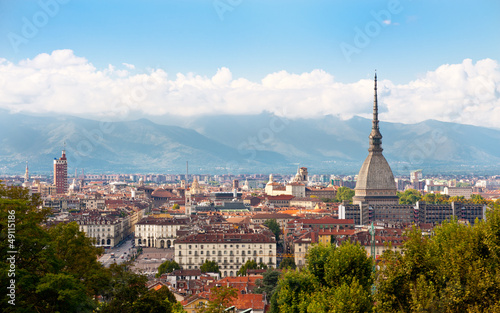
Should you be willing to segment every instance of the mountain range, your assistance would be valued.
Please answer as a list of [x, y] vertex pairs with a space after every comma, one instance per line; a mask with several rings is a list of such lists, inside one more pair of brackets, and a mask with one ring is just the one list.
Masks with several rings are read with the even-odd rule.
[[[368, 153], [368, 135], [371, 129], [371, 120], [359, 117], [343, 120], [333, 117], [287, 119], [267, 112], [256, 115], [218, 115], [179, 120], [177, 125], [165, 125], [145, 119], [126, 121], [105, 122], [68, 116], [36, 116], [17, 113], [12, 114], [0, 109], [0, 174], [22, 174], [27, 160], [31, 172], [48, 173], [52, 172], [52, 160], [59, 157], [66, 144], [69, 174], [77, 168], [96, 173], [185, 173], [188, 160], [190, 173], [232, 174], [247, 173], [286, 173], [293, 174], [298, 166], [308, 167], [310, 173], [356, 174]], [[428, 173], [488, 173], [500, 170], [500, 130], [475, 126], [429, 120], [415, 124], [380, 123], [384, 153], [395, 174], [408, 175], [410, 170], [421, 169]]]

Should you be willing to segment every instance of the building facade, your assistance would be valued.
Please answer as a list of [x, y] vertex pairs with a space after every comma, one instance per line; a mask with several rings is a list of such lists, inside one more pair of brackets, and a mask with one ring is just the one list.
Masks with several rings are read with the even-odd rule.
[[189, 224], [189, 219], [185, 218], [155, 218], [147, 217], [139, 221], [135, 226], [135, 242], [137, 246], [146, 247], [167, 248], [171, 248], [175, 239], [177, 238], [177, 232], [180, 228]]
[[125, 232], [126, 226], [123, 225], [129, 224], [128, 217], [123, 218], [113, 215], [107, 215], [96, 212], [85, 212], [81, 215], [76, 217], [75, 220], [79, 225], [80, 231], [84, 232], [87, 237], [95, 238], [95, 245], [98, 247], [104, 247], [108, 248], [113, 247], [129, 234]]
[[271, 268], [276, 267], [276, 241], [274, 235], [269, 231], [258, 233], [228, 233], [221, 230], [214, 232], [202, 234], [191, 234], [179, 239], [174, 242], [175, 248], [175, 261], [179, 264], [182, 269], [199, 269], [202, 264], [207, 260], [217, 262], [220, 270], [223, 277], [230, 276], [236, 276], [236, 274], [243, 264], [249, 260], [253, 260], [258, 263], [262, 263]]
[[67, 161], [65, 153], [65, 150], [62, 151], [62, 156], [58, 159], [54, 158], [54, 184], [56, 189], [56, 193], [59, 194], [66, 194], [68, 190], [67, 171]]

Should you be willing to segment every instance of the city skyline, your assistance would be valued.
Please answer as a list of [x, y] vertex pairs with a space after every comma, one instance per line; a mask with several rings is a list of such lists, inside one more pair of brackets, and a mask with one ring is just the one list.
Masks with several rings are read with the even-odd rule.
[[258, 114], [265, 111], [289, 118], [324, 116], [330, 114], [345, 119], [356, 115], [368, 117], [370, 86], [374, 68], [379, 70], [380, 121], [411, 123], [432, 119], [497, 128], [500, 111], [499, 93], [500, 73], [498, 52], [500, 41], [494, 32], [500, 25], [496, 18], [500, 3], [483, 1], [478, 3], [389, 1], [333, 2], [322, 1], [312, 4], [303, 2], [223, 1], [155, 1], [139, 4], [135, 2], [55, 1], [1, 2], [0, 28], [2, 32], [0, 50], [0, 107], [13, 112], [71, 115], [96, 119], [127, 120], [144, 117], [166, 124], [176, 119], [218, 114]]

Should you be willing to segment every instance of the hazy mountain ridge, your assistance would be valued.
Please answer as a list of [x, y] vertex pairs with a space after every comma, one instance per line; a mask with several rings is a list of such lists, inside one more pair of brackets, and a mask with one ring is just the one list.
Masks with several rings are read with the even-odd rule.
[[[66, 142], [70, 173], [76, 167], [91, 172], [136, 172], [181, 173], [185, 171], [186, 160], [190, 165], [190, 173], [233, 173], [294, 172], [297, 165], [306, 166], [313, 172], [353, 174], [357, 172], [367, 154], [368, 138], [372, 121], [358, 116], [345, 121], [333, 116], [310, 119], [285, 119], [269, 113], [233, 116], [229, 115], [208, 116], [192, 119], [180, 126], [162, 125], [143, 119], [128, 121], [103, 123], [98, 121], [67, 116], [43, 117], [13, 114], [0, 110], [0, 173], [22, 173], [26, 159], [32, 171], [51, 172], [53, 158], [60, 156], [60, 152]], [[409, 170], [421, 168], [431, 171], [444, 172], [498, 170], [500, 166], [500, 130], [474, 126], [428, 120], [417, 124], [380, 123], [383, 140], [384, 153], [395, 173], [407, 174]]]

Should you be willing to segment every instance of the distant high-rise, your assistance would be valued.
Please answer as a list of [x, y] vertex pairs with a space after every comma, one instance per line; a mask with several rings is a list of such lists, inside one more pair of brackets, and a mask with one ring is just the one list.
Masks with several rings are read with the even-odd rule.
[[366, 203], [367, 204], [398, 204], [397, 191], [393, 174], [389, 165], [382, 153], [383, 150], [381, 146], [382, 142], [382, 136], [379, 129], [377, 90], [377, 77], [375, 73], [374, 84], [374, 97], [373, 112], [372, 129], [369, 138], [369, 154], [365, 160], [359, 172], [355, 189], [355, 195], [353, 199], [353, 203], [358, 204]]
[[66, 194], [68, 190], [67, 173], [67, 161], [65, 153], [65, 150], [62, 150], [62, 156], [58, 159], [54, 158], [54, 184], [56, 188], [56, 193], [59, 194]]

